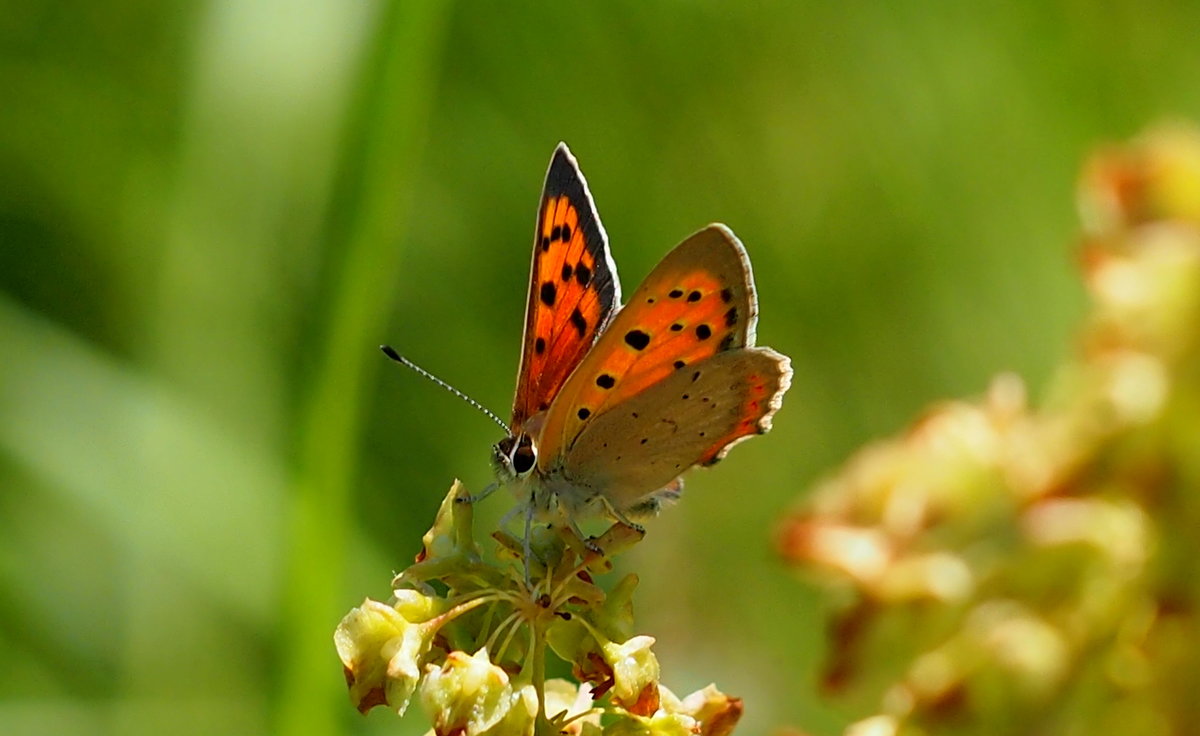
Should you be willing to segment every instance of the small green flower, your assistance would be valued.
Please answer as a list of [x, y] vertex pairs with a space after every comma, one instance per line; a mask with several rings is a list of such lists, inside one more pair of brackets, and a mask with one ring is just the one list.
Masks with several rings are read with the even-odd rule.
[[677, 712], [685, 714], [693, 718], [699, 726], [701, 736], [727, 736], [732, 733], [743, 712], [743, 701], [739, 698], [731, 697], [719, 691], [713, 684], [688, 695], [676, 704], [674, 696], [669, 690], [663, 689], [664, 703], [669, 703], [668, 708]]
[[695, 736], [701, 731], [694, 718], [682, 713], [673, 713], [658, 711], [649, 716], [641, 716], [629, 714], [623, 715], [603, 730], [604, 736]]
[[545, 711], [558, 732], [567, 736], [582, 736], [586, 733], [585, 728], [600, 733], [600, 710], [594, 706], [592, 689], [588, 683], [576, 685], [560, 678], [545, 682]]
[[[491, 556], [484, 555], [472, 538], [472, 516], [465, 491], [455, 482], [442, 505], [415, 564], [396, 575], [391, 606], [370, 600], [350, 612], [334, 634], [355, 705], [364, 712], [377, 705], [388, 705], [403, 713], [415, 691], [434, 724], [434, 736], [596, 736], [631, 734], [726, 736], [740, 716], [741, 703], [711, 688], [682, 702], [659, 687], [659, 664], [651, 649], [653, 637], [634, 634], [632, 596], [639, 580], [628, 574], [609, 593], [594, 582], [592, 574], [612, 571], [610, 556], [640, 541], [642, 531], [619, 524], [587, 544], [568, 528], [535, 526], [529, 547], [534, 557], [525, 561], [525, 544], [501, 530], [493, 535], [499, 549]], [[551, 652], [570, 664], [581, 685], [545, 679], [546, 658]]]
[[403, 715], [419, 680], [421, 659], [429, 651], [432, 633], [428, 627], [407, 621], [396, 609], [383, 603], [367, 599], [361, 606], [351, 610], [342, 620], [335, 632], [335, 645], [343, 664], [352, 702], [363, 713], [378, 705], [389, 705]]
[[[537, 696], [532, 687], [524, 686], [514, 688], [506, 672], [491, 662], [486, 649], [481, 649], [471, 656], [459, 651], [450, 652], [441, 666], [430, 665], [420, 687], [421, 702], [433, 721], [435, 733], [439, 736], [461, 735], [472, 736], [489, 733], [510, 735], [531, 734], [537, 709]], [[494, 730], [500, 724], [504, 728]]]
[[444, 601], [435, 597], [426, 595], [418, 591], [410, 589], [398, 589], [393, 592], [392, 607], [407, 621], [414, 623], [423, 623], [444, 612], [445, 608]]
[[625, 640], [633, 636], [634, 620], [632, 597], [639, 581], [637, 574], [629, 573], [606, 595], [601, 605], [595, 611], [593, 620], [599, 630], [612, 639]]
[[611, 670], [613, 679], [612, 696], [614, 701], [629, 711], [643, 715], [652, 713], [658, 709], [660, 701], [658, 687], [660, 673], [658, 661], [650, 648], [654, 643], [654, 637], [639, 635], [621, 643], [601, 640], [600, 648], [604, 660]]
[[442, 502], [435, 518], [435, 523], [423, 537], [423, 559], [429, 559], [441, 556], [450, 556], [463, 555], [477, 558], [480, 552], [474, 540], [472, 528], [473, 516], [473, 505], [463, 501], [470, 497], [459, 480], [455, 480], [449, 492]]

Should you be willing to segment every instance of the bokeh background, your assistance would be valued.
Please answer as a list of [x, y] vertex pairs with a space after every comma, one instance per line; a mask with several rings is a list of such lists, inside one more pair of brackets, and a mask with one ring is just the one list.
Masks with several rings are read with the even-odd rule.
[[[979, 394], [998, 370], [1017, 371], [1037, 393], [1070, 346], [1086, 304], [1073, 261], [1075, 180], [1087, 152], [1164, 117], [1200, 118], [1200, 4], [1150, 1], [936, 4], [712, 3], [502, 4], [434, 2], [121, 2], [30, 2], [8, 7], [0, 20], [0, 637], [0, 733], [423, 733], [422, 715], [356, 714], [348, 702], [330, 634], [344, 612], [367, 596], [386, 598], [391, 571], [407, 564], [453, 477], [481, 489], [496, 427], [431, 386], [385, 362], [376, 345], [388, 341], [503, 414], [511, 400], [537, 195], [554, 143], [568, 141], [588, 178], [628, 289], [676, 242], [710, 220], [730, 224], [750, 249], [761, 297], [760, 341], [792, 356], [796, 380], [771, 434], [739, 448], [717, 469], [692, 474], [684, 502], [652, 523], [646, 541], [621, 564], [640, 573], [639, 629], [656, 637], [665, 683], [682, 693], [711, 682], [746, 699], [745, 734], [789, 725], [831, 735], [862, 714], [825, 700], [815, 685], [829, 600], [776, 561], [770, 546], [775, 521], [822, 475], [869, 439], [894, 432], [932, 399]], [[509, 503], [496, 495], [483, 512], [497, 518]]]

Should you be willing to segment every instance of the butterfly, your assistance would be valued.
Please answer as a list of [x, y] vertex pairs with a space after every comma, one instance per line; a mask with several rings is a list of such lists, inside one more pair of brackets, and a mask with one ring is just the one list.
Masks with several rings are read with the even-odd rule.
[[665, 502], [679, 498], [686, 469], [718, 463], [739, 440], [768, 431], [792, 378], [789, 358], [769, 348], [754, 346], [757, 302], [750, 263], [743, 245], [725, 225], [711, 224], [685, 239], [659, 262], [622, 308], [620, 283], [607, 240], [586, 181], [567, 145], [559, 143], [549, 164], [537, 217], [521, 354], [509, 435], [493, 446], [491, 460], [498, 484], [511, 487], [525, 512], [527, 541], [531, 519], [564, 522], [583, 538], [576, 521], [599, 515], [642, 529], [633, 519], [654, 515]]

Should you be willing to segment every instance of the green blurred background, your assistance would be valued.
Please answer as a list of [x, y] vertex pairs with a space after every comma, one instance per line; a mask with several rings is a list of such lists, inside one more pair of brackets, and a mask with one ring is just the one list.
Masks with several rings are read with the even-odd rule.
[[[486, 457], [497, 428], [414, 376], [390, 367], [375, 346], [388, 341], [504, 414], [511, 400], [537, 195], [554, 143], [568, 141], [588, 178], [629, 290], [675, 242], [711, 220], [729, 223], [751, 251], [761, 299], [760, 341], [792, 356], [796, 379], [772, 434], [741, 447], [716, 469], [691, 475], [685, 501], [652, 523], [648, 537], [621, 565], [640, 574], [639, 629], [656, 637], [665, 683], [682, 694], [710, 682], [746, 699], [745, 734], [790, 725], [829, 735], [863, 713], [824, 702], [814, 686], [828, 601], [772, 558], [772, 524], [816, 478], [870, 438], [894, 431], [933, 399], [979, 393], [998, 370], [1017, 370], [1037, 389], [1069, 349], [1085, 303], [1073, 262], [1075, 178], [1086, 152], [1167, 116], [1200, 117], [1200, 4], [1159, 1], [959, 4], [681, 3], [536, 4], [327, 2], [151, 2], [10, 4], [0, 22], [0, 604], [0, 733], [423, 733], [424, 717], [352, 711], [330, 638], [338, 619], [364, 597], [386, 598], [391, 571], [405, 566], [454, 476], [477, 490], [490, 480]], [[508, 503], [496, 496], [483, 512], [497, 518]]]

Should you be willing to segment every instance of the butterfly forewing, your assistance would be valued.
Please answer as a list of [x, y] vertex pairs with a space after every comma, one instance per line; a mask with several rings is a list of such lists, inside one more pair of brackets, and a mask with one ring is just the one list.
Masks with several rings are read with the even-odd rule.
[[767, 348], [741, 348], [714, 355], [670, 376], [587, 423], [565, 459], [564, 473], [570, 478], [587, 478], [594, 488], [602, 489], [607, 502], [620, 512], [634, 508], [695, 464], [711, 464], [722, 458], [732, 444], [748, 436], [766, 432], [790, 382], [791, 370], [787, 357]]
[[548, 408], [575, 367], [582, 361], [620, 301], [620, 286], [604, 233], [585, 180], [567, 146], [559, 144], [549, 165], [538, 214], [526, 314], [523, 346], [511, 422], [515, 433], [529, 417]]
[[573, 443], [590, 421], [714, 355], [753, 344], [757, 305], [749, 264], [742, 243], [723, 225], [711, 225], [683, 241], [653, 269], [555, 398], [540, 441], [539, 466], [547, 470], [572, 451]]

